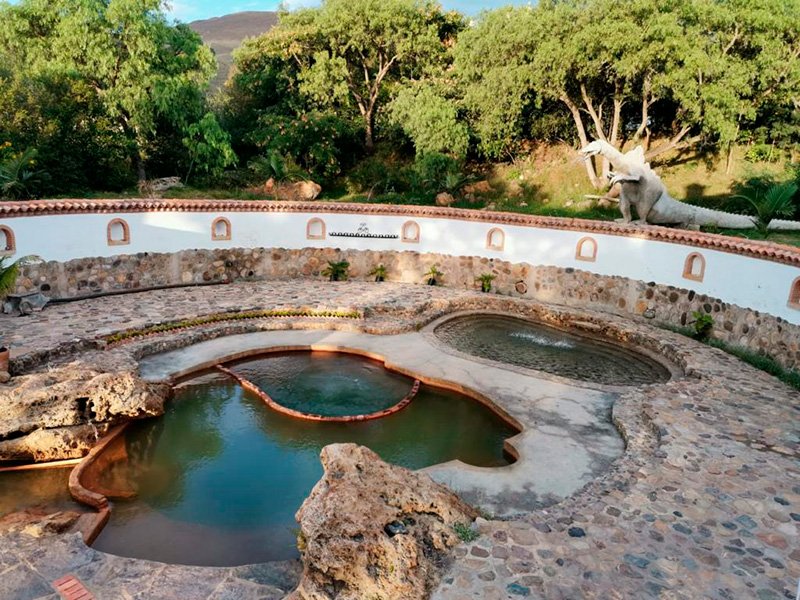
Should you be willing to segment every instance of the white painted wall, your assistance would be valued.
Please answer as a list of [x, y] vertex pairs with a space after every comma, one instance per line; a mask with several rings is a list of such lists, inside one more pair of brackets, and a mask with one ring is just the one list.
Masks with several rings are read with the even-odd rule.
[[[87, 214], [21, 217], [0, 220], [0, 224], [12, 228], [16, 238], [16, 257], [34, 253], [46, 260], [65, 261], [81, 258], [146, 252], [168, 253], [189, 249], [276, 247], [295, 249], [306, 247], [334, 247], [343, 249], [415, 251], [459, 255], [492, 257], [511, 262], [574, 268], [605, 275], [612, 275], [690, 289], [735, 304], [781, 317], [792, 323], [800, 324], [800, 310], [788, 306], [791, 285], [800, 275], [800, 268], [734, 254], [663, 242], [617, 236], [591, 234], [598, 244], [596, 263], [575, 260], [576, 244], [587, 233], [439, 218], [413, 218], [421, 227], [420, 243], [403, 243], [400, 239], [344, 238], [327, 236], [326, 240], [306, 240], [306, 223], [314, 216], [325, 221], [328, 232], [355, 232], [363, 222], [373, 234], [401, 234], [401, 227], [410, 217], [345, 214], [240, 212], [224, 213], [180, 212], [144, 212], [119, 214]], [[107, 225], [114, 217], [123, 219], [129, 224], [131, 241], [129, 245], [111, 246], [107, 244]], [[700, 252], [706, 261], [704, 282], [689, 281], [682, 276], [685, 258], [692, 252]], [[232, 223], [232, 239], [228, 241], [211, 241], [211, 225], [214, 218], [224, 216]], [[505, 232], [505, 248], [501, 251], [487, 250], [486, 245], [487, 232], [498, 226]]]

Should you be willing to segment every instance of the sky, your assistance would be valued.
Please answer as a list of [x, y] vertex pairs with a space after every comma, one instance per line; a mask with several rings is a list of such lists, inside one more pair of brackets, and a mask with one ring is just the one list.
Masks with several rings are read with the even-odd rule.
[[[217, 0], [167, 0], [171, 7], [170, 13], [175, 19], [186, 22], [245, 11], [265, 11], [276, 10], [280, 0], [240, 0], [232, 2], [221, 2]], [[469, 15], [474, 15], [485, 9], [489, 9], [510, 4], [527, 4], [528, 0], [439, 0], [445, 9], [453, 9]], [[320, 3], [314, 0], [290, 0], [285, 3], [291, 8], [302, 6], [313, 6]]]

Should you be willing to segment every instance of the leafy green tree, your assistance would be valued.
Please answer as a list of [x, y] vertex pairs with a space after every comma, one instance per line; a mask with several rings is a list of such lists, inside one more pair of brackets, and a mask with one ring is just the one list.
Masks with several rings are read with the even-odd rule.
[[744, 130], [759, 126], [759, 119], [767, 115], [766, 122], [774, 124], [777, 130], [785, 129], [800, 102], [800, 0], [693, 0], [682, 3], [679, 17], [691, 39], [679, 60], [679, 67], [670, 71], [664, 79], [685, 113], [686, 127], [694, 123], [706, 138], [711, 138], [724, 148], [731, 149]]
[[321, 7], [282, 14], [278, 27], [267, 34], [285, 57], [296, 63], [298, 70], [298, 91], [319, 109], [333, 109], [339, 111], [354, 107], [363, 122], [366, 149], [371, 150], [374, 146], [375, 119], [387, 94], [387, 86], [407, 78], [419, 78], [441, 65], [452, 36], [459, 28], [460, 18], [444, 15], [438, 5], [428, 0], [325, 0]]
[[[0, 55], [13, 56], [23, 83], [50, 79], [61, 82], [69, 93], [68, 104], [75, 101], [74, 95], [80, 95], [75, 108], [91, 108], [88, 115], [79, 109], [75, 119], [88, 118], [104, 126], [103, 135], [114, 136], [115, 130], [122, 133], [115, 146], [124, 145], [139, 178], [144, 180], [147, 161], [165, 131], [181, 140], [190, 157], [182, 163], [213, 173], [234, 161], [224, 134], [205, 105], [204, 90], [216, 67], [212, 53], [187, 26], [168, 24], [161, 0], [23, 0], [17, 5], [0, 5]], [[30, 105], [39, 106], [44, 103], [34, 98]]]
[[430, 153], [447, 153], [459, 158], [465, 158], [469, 147], [469, 131], [467, 125], [460, 120], [455, 103], [445, 98], [443, 94], [439, 94], [432, 86], [425, 85], [403, 87], [391, 103], [392, 120], [413, 140], [417, 154], [422, 155]]
[[[533, 7], [506, 8], [482, 14], [475, 27], [461, 33], [455, 50], [454, 77], [484, 155], [500, 157], [530, 130], [532, 123], [555, 110], [565, 110], [573, 122], [573, 136], [582, 146], [595, 137], [618, 147], [631, 140], [645, 145], [649, 160], [669, 150], [703, 144], [722, 148], [734, 141], [744, 128], [771, 123], [798, 104], [800, 59], [800, 4], [795, 0], [658, 0], [544, 0]], [[595, 187], [603, 187], [609, 167], [604, 159], [586, 163], [587, 173]], [[656, 147], [650, 147], [651, 136], [666, 140]]]
[[463, 105], [469, 125], [478, 139], [480, 152], [491, 159], [507, 155], [524, 135], [537, 99], [533, 80], [532, 59], [543, 33], [538, 11], [530, 7], [507, 7], [482, 13], [477, 23], [460, 34], [453, 51], [454, 57], [453, 75], [459, 102]]

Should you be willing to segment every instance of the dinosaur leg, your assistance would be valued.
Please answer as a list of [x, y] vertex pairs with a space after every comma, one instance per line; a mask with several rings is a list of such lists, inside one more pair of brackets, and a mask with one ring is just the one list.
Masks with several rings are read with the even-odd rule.
[[619, 198], [619, 207], [623, 217], [622, 219], [617, 219], [618, 222], [630, 223], [632, 219], [631, 212], [631, 208], [630, 201], [626, 198], [624, 194], [621, 194]]

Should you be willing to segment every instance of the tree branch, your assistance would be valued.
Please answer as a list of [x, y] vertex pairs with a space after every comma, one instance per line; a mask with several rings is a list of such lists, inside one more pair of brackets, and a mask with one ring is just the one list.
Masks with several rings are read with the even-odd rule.
[[[588, 140], [585, 127], [580, 111], [578, 107], [564, 91], [559, 98], [567, 107], [572, 115], [574, 121], [578, 132], [578, 136], [582, 147], [588, 145]], [[601, 188], [601, 183], [594, 166], [592, 158], [584, 161], [588, 176], [593, 186], [597, 189]]]
[[580, 87], [583, 100], [587, 108], [589, 114], [592, 119], [598, 139], [608, 141], [603, 130], [602, 120], [596, 111], [586, 89], [585, 84], [581, 83]]
[[664, 153], [681, 147], [685, 147], [693, 144], [694, 142], [699, 141], [700, 137], [697, 136], [685, 141], [681, 145], [681, 141], [690, 130], [690, 126], [684, 126], [674, 137], [664, 144], [652, 150], [645, 155], [646, 160], [650, 160]]

